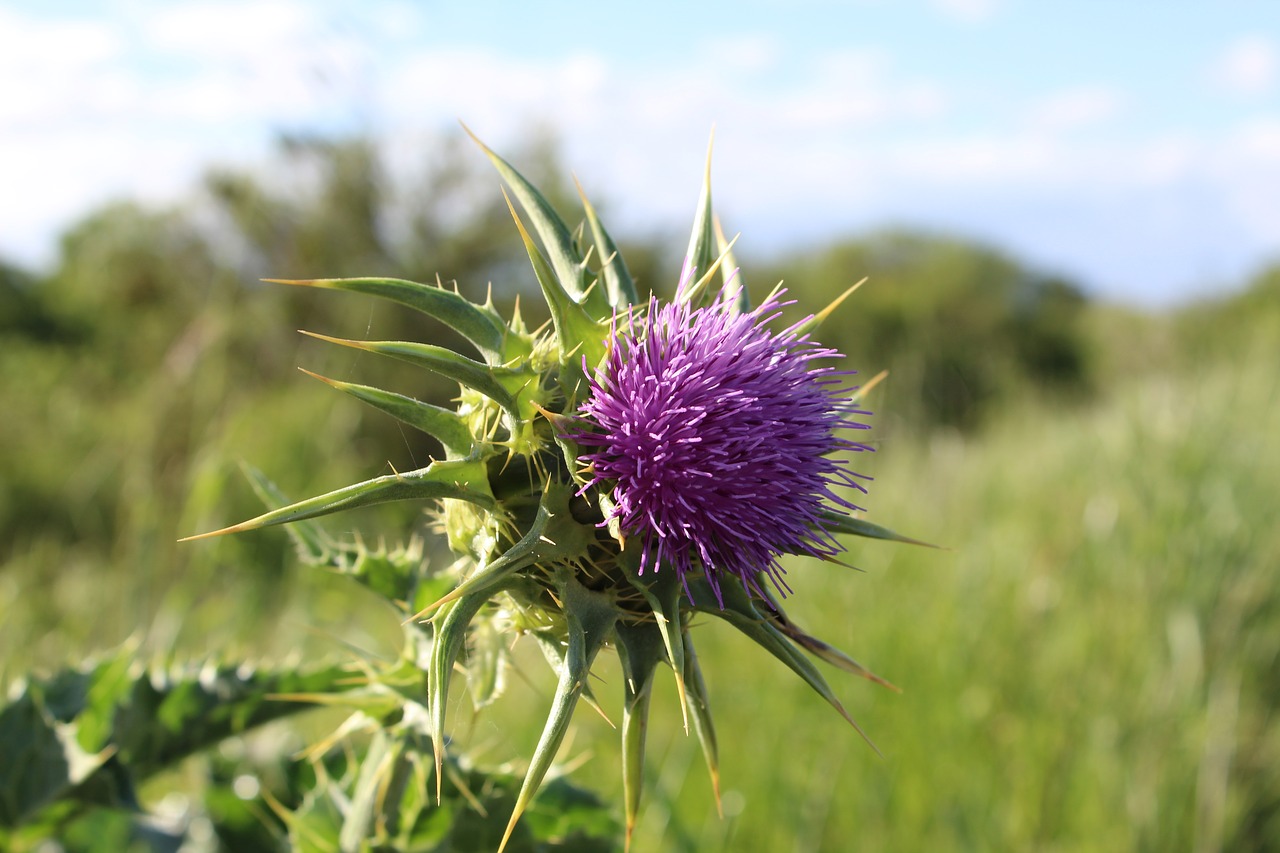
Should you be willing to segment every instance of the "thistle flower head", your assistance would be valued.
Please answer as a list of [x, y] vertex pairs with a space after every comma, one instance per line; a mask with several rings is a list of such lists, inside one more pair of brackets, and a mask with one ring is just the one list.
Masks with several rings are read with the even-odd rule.
[[[830, 557], [841, 549], [822, 521], [827, 501], [848, 509], [859, 509], [832, 491], [837, 484], [863, 488], [833, 453], [864, 448], [842, 437], [843, 430], [867, 428], [851, 418], [867, 414], [851, 403], [841, 386], [844, 374], [819, 363], [838, 354], [814, 342], [795, 325], [777, 332], [768, 329], [784, 304], [778, 291], [751, 312], [737, 312], [724, 298], [697, 309], [681, 299], [661, 305], [652, 298], [644, 317], [619, 332], [616, 321], [609, 355], [590, 380], [591, 396], [581, 405], [582, 427], [571, 436], [589, 452], [582, 454], [591, 476], [588, 487], [612, 488], [613, 506], [609, 518], [617, 518], [624, 533], [643, 538], [640, 571], [658, 570], [665, 558], [684, 581], [700, 567], [722, 606], [721, 577], [731, 573], [764, 598], [757, 579], [764, 573], [786, 594], [779, 557], [786, 552]], [[686, 290], [693, 271], [687, 266], [680, 290]]]

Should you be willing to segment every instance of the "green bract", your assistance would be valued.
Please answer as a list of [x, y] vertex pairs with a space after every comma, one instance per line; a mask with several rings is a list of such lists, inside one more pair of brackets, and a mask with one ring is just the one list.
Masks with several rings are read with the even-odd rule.
[[[879, 682], [855, 661], [798, 629], [774, 602], [738, 583], [722, 583], [723, 608], [705, 579], [687, 576], [687, 591], [674, 570], [639, 573], [640, 551], [609, 518], [612, 501], [607, 488], [586, 488], [577, 445], [564, 435], [590, 389], [587, 375], [604, 361], [615, 328], [628, 328], [638, 296], [627, 266], [590, 204], [582, 200], [591, 247], [587, 250], [543, 196], [508, 163], [482, 145], [532, 226], [528, 229], [512, 204], [513, 217], [552, 317], [552, 328], [539, 335], [527, 331], [518, 314], [507, 322], [489, 302], [476, 304], [440, 286], [383, 278], [331, 279], [282, 283], [366, 294], [398, 302], [448, 324], [475, 346], [470, 356], [425, 343], [317, 338], [393, 357], [455, 381], [462, 387], [457, 410], [447, 410], [374, 387], [317, 378], [439, 439], [445, 456], [418, 470], [379, 477], [276, 509], [217, 533], [240, 532], [293, 521], [305, 556], [341, 568], [344, 559], [309, 518], [386, 501], [415, 499], [438, 503], [442, 528], [459, 560], [450, 571], [390, 583], [381, 591], [404, 608], [407, 636], [404, 659], [393, 668], [366, 672], [367, 686], [339, 698], [343, 702], [364, 701], [363, 713], [396, 714], [396, 727], [407, 739], [429, 736], [434, 753], [437, 797], [444, 775], [447, 696], [455, 669], [461, 661], [477, 708], [497, 695], [511, 633], [533, 636], [558, 676], [558, 686], [503, 839], [503, 847], [552, 766], [579, 699], [592, 700], [587, 678], [598, 652], [616, 649], [625, 675], [621, 736], [628, 841], [635, 823], [640, 796], [646, 724], [655, 672], [664, 664], [672, 669], [687, 723], [699, 738], [717, 789], [717, 750], [710, 705], [688, 628], [695, 613], [706, 612], [733, 625], [791, 669], [850, 722], [854, 723], [807, 655]], [[714, 225], [707, 168], [687, 255], [689, 265], [701, 275], [679, 297], [703, 306], [725, 294], [738, 311], [750, 310], [746, 291], [734, 278], [732, 252]], [[909, 541], [875, 525], [832, 511], [827, 531]], [[259, 477], [257, 486], [274, 505], [285, 502]], [[806, 332], [827, 315], [825, 311], [803, 328]]]

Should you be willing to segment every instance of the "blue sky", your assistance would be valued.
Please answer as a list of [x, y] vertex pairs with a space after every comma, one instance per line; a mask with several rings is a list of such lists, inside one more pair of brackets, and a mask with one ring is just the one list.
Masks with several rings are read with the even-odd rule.
[[1053, 3], [1012, 0], [886, 0], [625, 4], [273, 0], [47, 1], [0, 4], [0, 254], [34, 265], [50, 260], [59, 230], [106, 199], [123, 195], [159, 201], [184, 198], [210, 163], [262, 164], [278, 131], [370, 132], [394, 142], [401, 158], [429, 157], [433, 138], [462, 119], [499, 150], [516, 148], [534, 121], [554, 128], [563, 140], [565, 159], [594, 196], [606, 200], [618, 231], [682, 225], [693, 206], [708, 131], [716, 125], [715, 192], [718, 206], [745, 256], [890, 224], [922, 226], [987, 240], [1043, 269], [1070, 274], [1096, 293], [1124, 301], [1164, 304], [1235, 284], [1280, 252], [1280, 2], [1257, 0]]

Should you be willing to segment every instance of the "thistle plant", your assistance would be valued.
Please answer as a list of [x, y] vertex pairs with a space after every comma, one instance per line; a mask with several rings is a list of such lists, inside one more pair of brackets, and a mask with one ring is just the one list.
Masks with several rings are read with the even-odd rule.
[[[552, 766], [579, 701], [595, 702], [588, 676], [600, 651], [615, 650], [622, 665], [622, 765], [628, 845], [639, 807], [650, 695], [663, 664], [673, 672], [686, 728], [699, 738], [718, 798], [717, 746], [709, 700], [690, 630], [696, 613], [726, 620], [791, 669], [851, 724], [856, 726], [808, 655], [879, 682], [854, 660], [802, 631], [784, 613], [786, 555], [809, 555], [836, 563], [844, 534], [910, 541], [854, 515], [866, 480], [847, 467], [850, 456], [870, 449], [852, 438], [867, 427], [860, 389], [830, 361], [838, 354], [811, 338], [840, 301], [798, 323], [776, 330], [785, 292], [778, 288], [753, 308], [712, 210], [708, 163], [684, 264], [672, 301], [641, 300], [622, 256], [584, 195], [584, 226], [573, 232], [537, 189], [504, 160], [479, 142], [509, 189], [508, 205], [552, 318], [548, 328], [529, 330], [518, 312], [504, 320], [490, 299], [479, 305], [444, 286], [381, 278], [282, 281], [291, 285], [352, 292], [392, 300], [451, 326], [476, 349], [470, 356], [425, 342], [345, 340], [308, 332], [325, 341], [398, 359], [459, 383], [457, 407], [449, 410], [376, 387], [316, 377], [438, 439], [444, 456], [417, 470], [391, 473], [276, 509], [208, 536], [298, 522], [299, 540], [317, 562], [344, 563], [311, 526], [316, 517], [388, 501], [416, 499], [431, 506], [457, 560], [447, 571], [420, 570], [420, 581], [385, 591], [405, 614], [407, 642], [403, 659], [391, 668], [367, 668], [365, 689], [345, 692], [339, 701], [379, 707], [378, 719], [391, 720], [407, 748], [430, 741], [437, 799], [446, 776], [447, 699], [456, 669], [464, 672], [478, 708], [497, 694], [512, 636], [535, 639], [557, 676], [557, 688], [498, 849], [504, 848]], [[260, 478], [260, 490], [276, 504], [284, 501]]]

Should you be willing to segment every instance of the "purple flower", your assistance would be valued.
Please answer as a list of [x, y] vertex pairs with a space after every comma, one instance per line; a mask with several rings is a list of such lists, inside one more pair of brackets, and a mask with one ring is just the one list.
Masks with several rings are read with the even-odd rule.
[[580, 407], [582, 429], [572, 437], [588, 451], [582, 457], [593, 485], [609, 491], [614, 503], [610, 518], [617, 518], [624, 533], [642, 538], [641, 573], [670, 563], [688, 588], [688, 574], [700, 568], [723, 606], [720, 583], [728, 572], [763, 597], [758, 575], [767, 574], [784, 595], [789, 592], [778, 557], [789, 552], [831, 557], [842, 549], [822, 521], [827, 506], [858, 510], [832, 490], [835, 485], [851, 486], [865, 492], [856, 475], [830, 453], [868, 448], [839, 436], [842, 430], [868, 428], [850, 418], [867, 414], [851, 402], [839, 371], [815, 363], [839, 354], [816, 343], [794, 326], [775, 333], [766, 328], [780, 314], [779, 292], [749, 313], [734, 313], [724, 298], [699, 309], [679, 301], [660, 305], [652, 299], [642, 318], [632, 315], [629, 331], [615, 327], [611, 349], [591, 381], [592, 396]]

